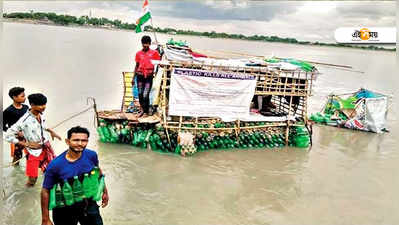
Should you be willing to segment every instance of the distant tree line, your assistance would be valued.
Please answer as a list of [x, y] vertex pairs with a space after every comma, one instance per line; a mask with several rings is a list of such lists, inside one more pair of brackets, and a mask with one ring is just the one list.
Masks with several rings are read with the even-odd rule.
[[327, 46], [342, 47], [357, 48], [375, 50], [379, 50], [396, 51], [396, 48], [390, 49], [373, 45], [367, 46], [359, 46], [341, 43], [324, 43], [316, 41], [316, 42], [303, 41], [299, 41], [294, 38], [283, 38], [276, 36], [268, 36], [258, 35], [246, 36], [242, 34], [228, 34], [223, 32], [219, 33], [214, 31], [208, 32], [202, 32], [187, 30], [178, 30], [171, 28], [161, 28], [157, 27], [153, 28], [150, 26], [146, 26], [145, 30], [153, 31], [161, 33], [165, 33], [185, 35], [201, 36], [205, 36], [211, 38], [224, 38], [246, 40], [260, 41], [271, 42], [277, 42], [298, 44], [305, 45]]
[[65, 26], [70, 25], [82, 25], [105, 26], [109, 26], [121, 29], [134, 30], [137, 26], [134, 24], [124, 23], [120, 20], [110, 20], [104, 17], [100, 18], [90, 18], [87, 16], [82, 16], [78, 18], [74, 16], [66, 15], [58, 15], [54, 13], [50, 13], [36, 12], [31, 11], [30, 13], [19, 12], [9, 13], [10, 14], [4, 13], [3, 16], [4, 18], [27, 19], [43, 21], [50, 21], [56, 24]]
[[[396, 48], [386, 48], [373, 45], [365, 46], [354, 45], [339, 43], [328, 43], [303, 41], [299, 41], [294, 38], [284, 38], [276, 36], [270, 36], [256, 35], [248, 36], [241, 34], [230, 34], [222, 32], [217, 32], [213, 31], [209, 32], [201, 32], [189, 30], [183, 30], [179, 29], [154, 27], [150, 26], [145, 26], [143, 31], [153, 31], [161, 33], [198, 36], [203, 36], [211, 38], [222, 38], [246, 40], [289, 43], [305, 45], [322, 46], [328, 46], [341, 47], [356, 48], [374, 50], [379, 50], [396, 51]], [[110, 27], [127, 30], [135, 30], [136, 25], [132, 23], [125, 23], [118, 19], [112, 20], [103, 17], [99, 18], [84, 16], [77, 17], [68, 15], [58, 15], [55, 13], [31, 12], [24, 12], [4, 13], [3, 18], [26, 19], [44, 21], [50, 21], [55, 24], [67, 26], [68, 25], [81, 25], [79, 26], [87, 25], [103, 27]]]

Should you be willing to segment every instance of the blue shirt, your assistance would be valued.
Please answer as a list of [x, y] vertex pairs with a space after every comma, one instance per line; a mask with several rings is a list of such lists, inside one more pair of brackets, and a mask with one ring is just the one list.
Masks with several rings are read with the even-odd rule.
[[43, 188], [50, 189], [52, 188], [54, 184], [61, 182], [67, 179], [73, 178], [75, 176], [80, 176], [85, 173], [89, 173], [96, 166], [98, 166], [98, 159], [97, 154], [95, 151], [88, 149], [84, 149], [80, 158], [74, 162], [70, 162], [66, 159], [66, 155], [67, 151], [65, 151], [50, 162], [46, 171], [43, 183]]

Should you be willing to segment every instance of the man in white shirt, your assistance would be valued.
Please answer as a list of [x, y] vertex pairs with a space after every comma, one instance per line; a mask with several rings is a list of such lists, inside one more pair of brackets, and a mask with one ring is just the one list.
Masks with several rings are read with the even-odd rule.
[[[38, 175], [38, 170], [39, 166], [44, 171], [49, 163], [55, 156], [54, 152], [49, 142], [49, 136], [47, 132], [49, 132], [53, 140], [56, 138], [60, 140], [62, 138], [53, 131], [45, 126], [45, 119], [41, 116], [46, 107], [47, 99], [43, 94], [37, 93], [39, 94], [32, 94], [28, 96], [29, 103], [31, 107], [18, 121], [7, 130], [5, 137], [6, 141], [25, 147], [28, 151], [26, 167], [26, 175], [28, 176], [28, 180], [26, 186], [31, 187], [35, 185]], [[25, 139], [22, 141], [18, 139], [18, 132], [22, 132]]]

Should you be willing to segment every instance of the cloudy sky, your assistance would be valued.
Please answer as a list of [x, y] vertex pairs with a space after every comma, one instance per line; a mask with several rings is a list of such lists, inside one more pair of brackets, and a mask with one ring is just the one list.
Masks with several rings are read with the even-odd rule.
[[[178, 29], [187, 29], [199, 31], [211, 31], [242, 34], [247, 35], [264, 35], [269, 36], [276, 35], [282, 37], [292, 37], [298, 40], [311, 41], [334, 42], [334, 31], [339, 27], [390, 27], [395, 26], [396, 16], [396, 1], [358, 1], [354, 2], [332, 1], [313, 2], [309, 1], [246, 1], [242, 0], [226, 1], [213, 0], [201, 1], [150, 1], [150, 9], [152, 13], [154, 26], [163, 27], [170, 27]], [[33, 2], [5, 1], [3, 5], [3, 11], [7, 13], [32, 10], [37, 11], [63, 13], [77, 16], [88, 15], [91, 10], [93, 17], [106, 17], [110, 19], [119, 19], [125, 22], [134, 23], [139, 16], [143, 1], [130, 1], [79, 2], [75, 1], [63, 2], [37, 1]]]

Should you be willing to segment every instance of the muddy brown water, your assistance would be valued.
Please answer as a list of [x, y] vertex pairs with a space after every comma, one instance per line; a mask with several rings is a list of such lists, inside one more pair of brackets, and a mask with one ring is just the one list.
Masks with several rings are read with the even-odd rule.
[[[393, 101], [388, 118], [390, 133], [375, 134], [314, 125], [313, 145], [312, 149], [285, 148], [277, 150], [242, 150], [202, 152], [188, 158], [142, 150], [126, 145], [98, 143], [93, 123], [93, 113], [86, 113], [67, 122], [55, 130], [65, 138], [67, 129], [75, 125], [87, 126], [92, 134], [88, 147], [98, 151], [100, 164], [107, 176], [106, 180], [110, 196], [109, 206], [101, 211], [105, 224], [399, 224], [398, 188], [399, 184], [398, 173], [399, 155], [397, 150], [398, 140], [397, 104]], [[48, 96], [48, 106], [45, 114], [50, 128], [67, 117], [87, 107], [85, 98], [94, 96], [100, 109], [120, 109], [122, 93], [121, 71], [132, 71], [135, 52], [140, 48], [139, 41], [141, 36], [131, 32], [87, 29], [11, 23], [3, 23], [3, 103], [6, 108], [11, 102], [7, 95], [8, 89], [16, 85], [25, 86], [27, 94], [40, 91]], [[193, 48], [214, 51], [240, 52], [257, 55], [288, 57], [353, 66], [356, 70], [363, 70], [363, 74], [319, 66], [321, 73], [314, 86], [314, 94], [310, 99], [309, 112], [320, 110], [328, 94], [333, 91], [337, 93], [351, 92], [363, 87], [395, 95], [398, 82], [395, 52], [368, 51], [353, 49], [320, 47], [205, 38], [201, 37], [173, 36], [175, 40], [187, 40]], [[24, 160], [19, 168], [4, 168], [2, 180], [4, 186], [3, 207], [4, 224], [40, 224], [40, 187], [43, 177], [39, 178], [38, 185], [31, 189], [25, 189]], [[53, 145], [58, 155], [67, 148], [65, 142], [53, 141]], [[3, 164], [10, 161], [8, 144], [3, 142]], [[158, 34], [158, 39], [165, 42], [170, 36]]]

